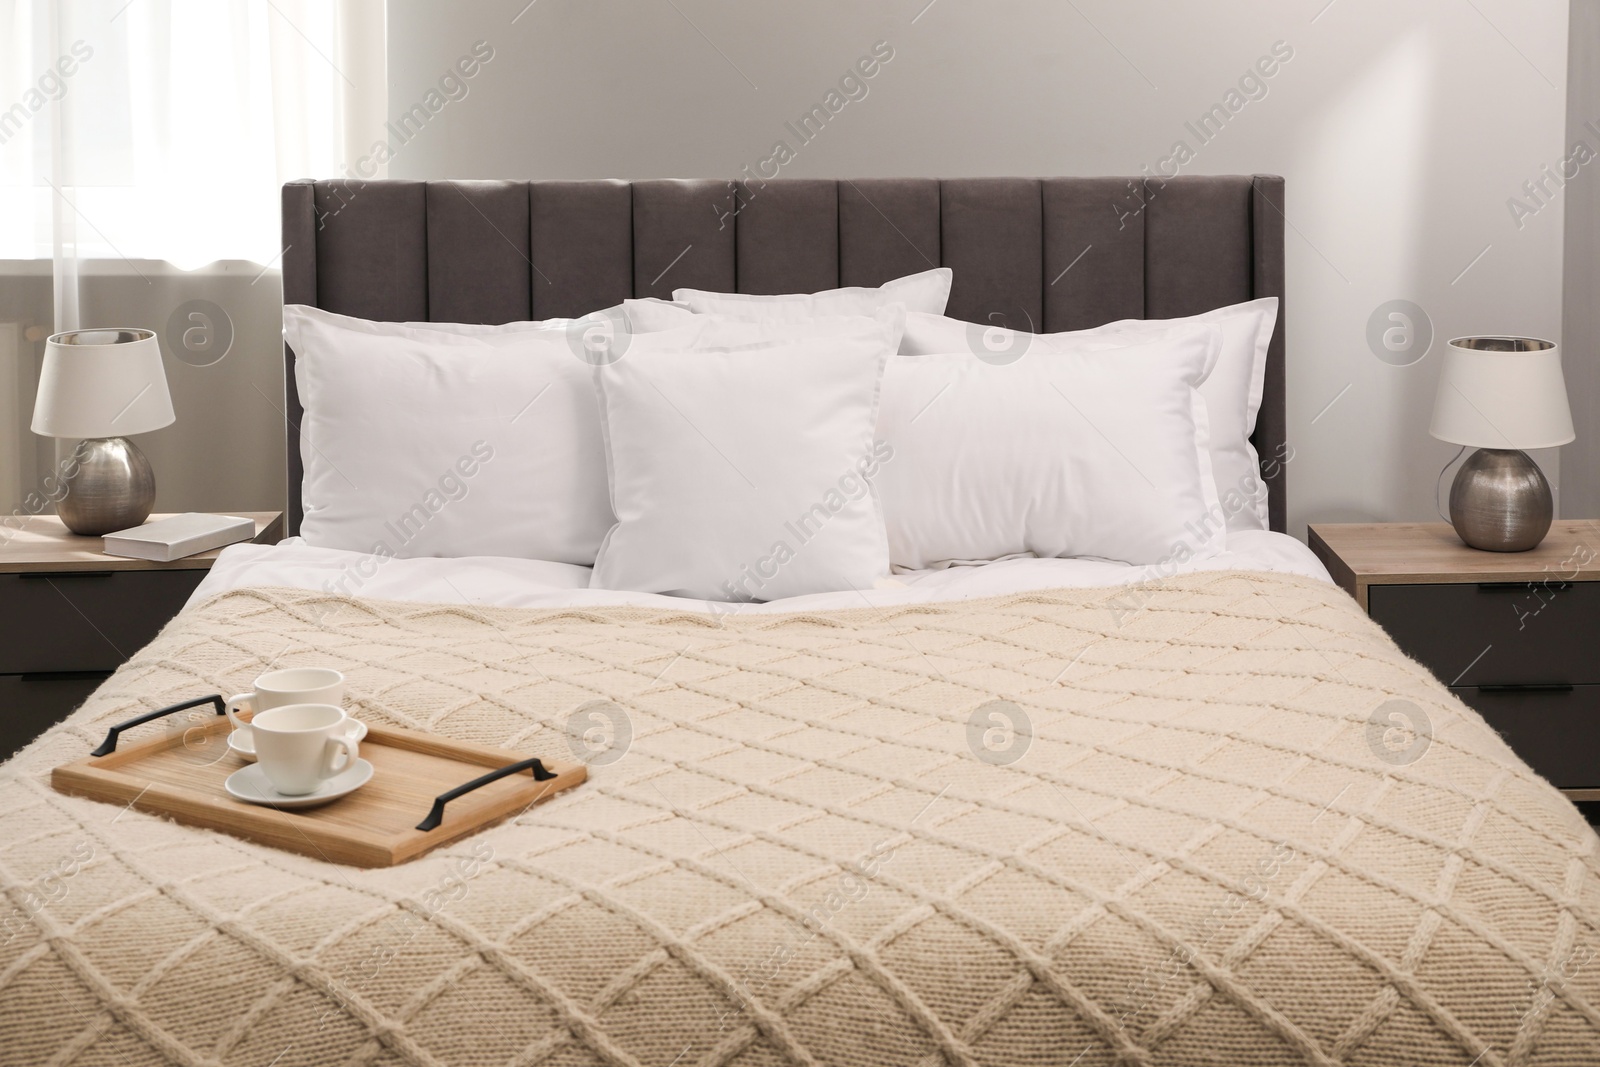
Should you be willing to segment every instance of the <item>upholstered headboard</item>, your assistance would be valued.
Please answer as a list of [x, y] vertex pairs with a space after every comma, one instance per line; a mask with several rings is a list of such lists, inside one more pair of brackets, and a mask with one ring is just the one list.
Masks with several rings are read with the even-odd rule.
[[[1091, 327], [1114, 319], [1179, 317], [1259, 297], [1284, 295], [1283, 178], [1259, 175], [1174, 178], [1023, 178], [724, 181], [295, 181], [283, 187], [283, 300], [375, 320], [493, 323], [580, 315], [618, 304], [624, 297], [667, 296], [677, 287], [752, 293], [808, 292], [844, 286], [869, 286], [944, 264], [955, 272], [948, 314], [964, 319], [1048, 332]], [[1283, 462], [1285, 433], [1284, 320], [1281, 313], [1266, 369], [1265, 394], [1253, 440], [1265, 466], [1272, 529], [1286, 529]], [[301, 518], [300, 405], [293, 372], [294, 353], [286, 348], [288, 530], [297, 533]]]

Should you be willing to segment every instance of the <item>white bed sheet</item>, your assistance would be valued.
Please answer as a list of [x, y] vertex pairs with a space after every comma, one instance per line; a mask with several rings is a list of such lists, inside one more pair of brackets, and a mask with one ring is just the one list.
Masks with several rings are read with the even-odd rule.
[[1331, 581], [1323, 565], [1307, 547], [1290, 536], [1265, 531], [1229, 532], [1226, 552], [1201, 561], [1162, 568], [1093, 560], [1020, 558], [943, 569], [900, 573], [870, 589], [809, 595], [757, 604], [714, 603], [653, 594], [588, 588], [589, 567], [513, 558], [489, 557], [384, 559], [357, 552], [313, 547], [294, 537], [272, 546], [241, 544], [226, 548], [189, 600], [191, 606], [220, 593], [244, 587], [284, 587], [321, 590], [383, 600], [507, 607], [550, 607], [636, 605], [718, 613], [773, 613], [946, 601], [1004, 595], [1033, 589], [1130, 585], [1194, 571], [1245, 570], [1296, 574]]

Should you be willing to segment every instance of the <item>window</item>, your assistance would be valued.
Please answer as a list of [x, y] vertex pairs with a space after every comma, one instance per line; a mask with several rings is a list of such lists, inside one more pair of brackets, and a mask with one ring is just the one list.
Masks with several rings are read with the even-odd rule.
[[6, 187], [6, 210], [0, 212], [0, 259], [92, 259], [163, 260], [188, 270], [225, 258], [275, 265], [280, 256], [279, 189], [286, 179], [337, 176], [384, 127], [384, 12], [381, 0], [82, 0], [67, 5], [40, 0], [0, 0], [0, 179]]

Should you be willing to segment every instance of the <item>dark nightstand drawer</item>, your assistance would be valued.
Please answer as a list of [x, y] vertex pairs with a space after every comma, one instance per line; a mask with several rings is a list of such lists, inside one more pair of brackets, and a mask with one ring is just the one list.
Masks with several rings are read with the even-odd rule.
[[1588, 788], [1600, 786], [1600, 685], [1582, 685], [1567, 687], [1531, 688], [1456, 687], [1451, 690], [1480, 714], [1533, 769], [1561, 788]]
[[109, 675], [99, 672], [40, 675], [0, 674], [0, 760], [6, 759], [78, 707]]
[[1426, 666], [1447, 685], [1560, 684], [1600, 684], [1600, 581], [1545, 584], [1503, 583], [1416, 585], [1372, 585], [1368, 591], [1370, 616], [1388, 631], [1402, 650]]
[[0, 574], [0, 674], [112, 670], [145, 645], [174, 616], [207, 573], [203, 568], [104, 572], [36, 572]]

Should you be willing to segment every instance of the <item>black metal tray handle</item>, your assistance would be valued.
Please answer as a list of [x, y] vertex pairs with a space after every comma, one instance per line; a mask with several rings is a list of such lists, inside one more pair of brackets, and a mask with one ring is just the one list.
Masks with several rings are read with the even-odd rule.
[[119, 735], [125, 730], [174, 713], [209, 703], [213, 704], [217, 715], [221, 716], [225, 714], [225, 700], [220, 694], [212, 694], [152, 711], [110, 727], [105, 740], [89, 754], [98, 757], [107, 755], [116, 751]]
[[428, 816], [414, 828], [420, 831], [431, 831], [441, 824], [446, 804], [472, 791], [505, 777], [530, 769], [535, 781], [546, 781], [559, 776], [545, 768], [540, 759], [533, 758], [507, 765], [441, 794], [436, 798]]

